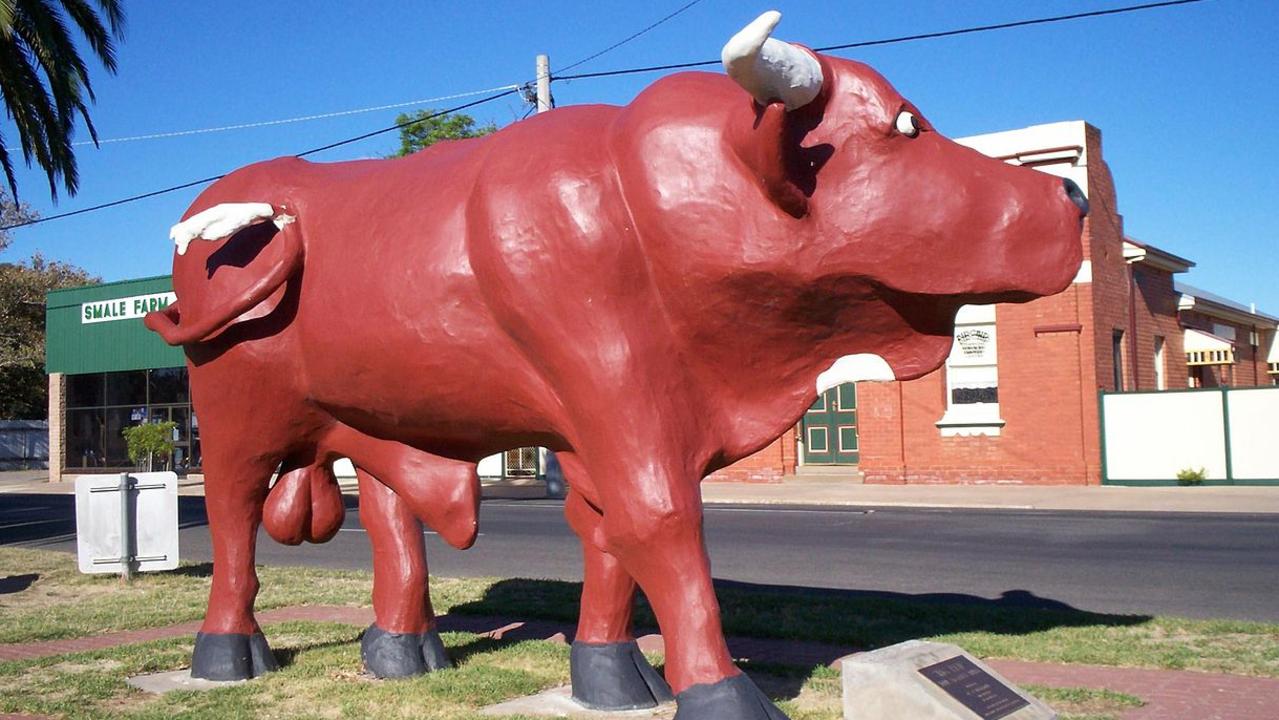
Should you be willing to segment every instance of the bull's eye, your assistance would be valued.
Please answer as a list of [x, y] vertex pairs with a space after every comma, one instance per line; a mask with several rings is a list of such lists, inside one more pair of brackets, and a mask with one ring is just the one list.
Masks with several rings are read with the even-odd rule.
[[895, 121], [895, 129], [900, 133], [908, 137], [916, 137], [920, 131], [920, 125], [916, 116], [911, 112], [907, 110], [902, 110], [898, 115]]

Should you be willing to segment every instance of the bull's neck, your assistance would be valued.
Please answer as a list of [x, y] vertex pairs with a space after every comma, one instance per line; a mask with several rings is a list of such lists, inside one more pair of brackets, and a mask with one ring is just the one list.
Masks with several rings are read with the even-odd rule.
[[815, 378], [838, 357], [856, 351], [852, 343], [858, 309], [871, 314], [878, 306], [868, 288], [860, 282], [828, 280], [813, 284], [779, 273], [731, 271], [718, 279], [702, 276], [694, 286], [685, 281], [676, 297], [668, 296], [666, 305], [673, 325], [683, 344], [688, 366], [706, 392], [710, 412], [719, 413], [726, 454], [731, 461], [754, 451], [794, 425], [816, 398]]

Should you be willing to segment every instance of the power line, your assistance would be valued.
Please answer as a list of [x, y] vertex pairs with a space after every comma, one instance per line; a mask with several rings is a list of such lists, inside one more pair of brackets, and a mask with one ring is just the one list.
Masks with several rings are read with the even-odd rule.
[[[286, 118], [233, 124], [185, 130], [158, 132], [72, 143], [73, 146], [98, 146], [109, 144], [181, 137], [274, 126], [341, 117], [413, 106], [420, 106], [445, 101], [476, 96], [503, 90], [520, 89], [521, 85], [504, 85], [495, 87], [429, 98], [337, 111], [304, 115]], [[566, 66], [565, 70], [582, 65], [620, 47], [652, 30], [703, 1], [693, 0], [631, 35], [591, 55]]]
[[[921, 40], [949, 37], [1105, 16], [1123, 14], [1202, 2], [1204, 0], [1166, 0], [1162, 2], [1156, 2], [1110, 9], [1030, 19], [926, 33], [849, 43], [815, 48], [819, 52], [824, 52], [903, 43]], [[554, 75], [552, 81], [586, 79], [701, 67], [720, 64], [719, 60], [692, 62], [569, 75]]]
[[[1128, 13], [1198, 3], [1204, 0], [1167, 0], [1163, 1], [1103, 10], [1016, 21], [883, 39], [863, 41], [817, 48], [819, 52], [885, 45], [969, 34]], [[214, 181], [224, 176], [218, 175], [102, 204], [1, 227], [0, 232], [113, 207]], [[512, 86], [499, 93], [420, 118], [298, 153], [295, 157], [302, 157], [356, 142], [428, 119], [470, 108], [516, 93], [520, 86]], [[719, 60], [712, 60], [570, 75], [553, 76], [551, 81], [597, 78], [669, 70], [685, 69], [719, 64]], [[632, 39], [687, 9], [700, 0], [694, 0], [674, 13], [615, 45], [574, 64], [579, 65]]]
[[[208, 183], [221, 179], [225, 174], [211, 176], [97, 205], [29, 220], [0, 227], [1, 232], [101, 210], [157, 196]], [[517, 92], [517, 85], [511, 89], [474, 101], [402, 123], [322, 146], [296, 153], [295, 157], [302, 157], [345, 145], [408, 126], [426, 120], [456, 112], [499, 99]]]
[[641, 36], [684, 12], [700, 2], [702, 0], [693, 0], [684, 5], [653, 23], [627, 37], [587, 57], [566, 66], [563, 70], [568, 70], [586, 63], [599, 57]]
[[188, 136], [288, 124], [353, 115], [398, 108], [427, 105], [438, 102], [476, 96], [501, 90], [518, 89], [519, 85], [504, 85], [496, 87], [436, 97], [361, 108], [262, 121], [186, 130], [161, 132], [114, 138], [101, 139], [95, 143], [91, 141], [75, 142], [73, 146], [97, 145]]

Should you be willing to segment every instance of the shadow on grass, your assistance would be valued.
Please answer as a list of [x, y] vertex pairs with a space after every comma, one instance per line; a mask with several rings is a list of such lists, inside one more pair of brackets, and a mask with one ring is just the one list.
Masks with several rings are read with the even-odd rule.
[[[913, 639], [972, 632], [1006, 635], [1023, 635], [1070, 627], [1116, 627], [1137, 625], [1148, 621], [1150, 616], [1101, 614], [1083, 611], [1052, 598], [1041, 597], [1023, 589], [1009, 589], [995, 599], [956, 593], [914, 594], [769, 585], [729, 581], [715, 581], [725, 634], [731, 638], [756, 638], [785, 640], [791, 660], [803, 665], [828, 664], [852, 650], [870, 650]], [[491, 616], [523, 620], [576, 621], [581, 583], [547, 580], [509, 579], [494, 583], [480, 600], [453, 607], [450, 614]], [[656, 629], [655, 619], [642, 595], [637, 602], [636, 624], [641, 634]]]
[[26, 573], [28, 574], [13, 575], [0, 578], [0, 595], [18, 593], [23, 591], [30, 587], [35, 581], [39, 579], [40, 575], [35, 573]]
[[508, 638], [498, 639], [480, 636], [473, 639], [461, 645], [455, 645], [447, 647], [447, 653], [452, 662], [458, 666], [465, 664], [470, 657], [498, 650], [518, 641]]
[[201, 563], [184, 564], [172, 570], [165, 571], [165, 575], [172, 576], [198, 578], [207, 578], [212, 576], [213, 572], [213, 562], [203, 562]]
[[[1102, 614], [1083, 611], [1052, 598], [1041, 597], [1023, 589], [1009, 589], [995, 599], [956, 593], [914, 594], [770, 585], [730, 581], [715, 581], [724, 627], [734, 656], [749, 659], [742, 665], [774, 699], [794, 698], [814, 671], [855, 650], [871, 650], [914, 639], [973, 632], [1015, 636], [1073, 627], [1119, 627], [1137, 625], [1152, 619], [1148, 616]], [[582, 584], [551, 580], [507, 579], [493, 584], [481, 599], [450, 608], [450, 615], [478, 615], [528, 621], [545, 620], [575, 623]], [[638, 634], [655, 631], [656, 621], [643, 596], [638, 597], [635, 619]], [[757, 643], [750, 638], [787, 641], [783, 643]], [[496, 641], [483, 641], [485, 648]]]

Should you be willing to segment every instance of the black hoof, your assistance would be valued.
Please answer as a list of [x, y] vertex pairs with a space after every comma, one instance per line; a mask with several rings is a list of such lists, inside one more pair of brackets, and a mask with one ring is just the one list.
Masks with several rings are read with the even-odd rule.
[[693, 685], [677, 695], [678, 708], [674, 720], [787, 720], [787, 716], [778, 709], [746, 675], [741, 674], [710, 684]]
[[420, 634], [388, 632], [372, 624], [364, 633], [361, 640], [361, 656], [367, 671], [379, 678], [399, 678], [419, 675], [432, 671], [452, 667], [438, 633], [435, 628]]
[[618, 643], [594, 644], [574, 642], [571, 649], [570, 663], [573, 700], [588, 709], [612, 711], [650, 708], [673, 699], [669, 686], [648, 662], [634, 641]]
[[246, 680], [278, 669], [278, 665], [265, 638], [261, 633], [249, 634], [213, 634], [197, 633], [191, 666], [191, 677], [216, 681]]

